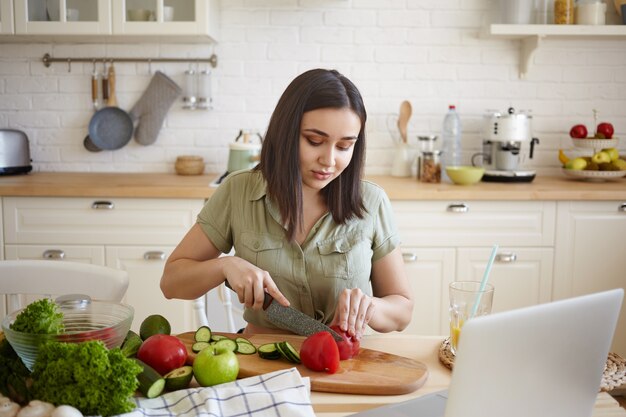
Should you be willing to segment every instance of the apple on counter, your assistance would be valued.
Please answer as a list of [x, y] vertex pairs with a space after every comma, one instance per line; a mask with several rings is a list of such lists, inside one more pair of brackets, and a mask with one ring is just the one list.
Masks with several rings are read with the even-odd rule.
[[197, 355], [193, 362], [193, 373], [198, 384], [205, 387], [212, 386], [236, 380], [239, 370], [239, 363], [235, 353], [231, 349], [211, 346], [210, 346], [201, 350]]

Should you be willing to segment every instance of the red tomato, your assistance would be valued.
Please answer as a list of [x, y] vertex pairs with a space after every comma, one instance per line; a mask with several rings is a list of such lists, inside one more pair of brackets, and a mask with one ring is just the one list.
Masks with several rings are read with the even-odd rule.
[[141, 345], [137, 353], [137, 358], [154, 368], [159, 374], [164, 375], [172, 370], [183, 366], [187, 358], [187, 350], [185, 346], [177, 337], [163, 334], [156, 334], [146, 339]]
[[583, 139], [587, 137], [588, 132], [586, 126], [582, 125], [583, 124], [580, 124], [573, 126], [570, 131], [570, 135], [572, 138], [576, 138]]
[[340, 358], [337, 344], [329, 332], [325, 331], [321, 331], [310, 336], [305, 339], [300, 349], [300, 357], [303, 364], [309, 369], [316, 371], [325, 371], [331, 374], [335, 373], [339, 368], [339, 364]]
[[337, 325], [331, 326], [331, 328], [343, 338], [343, 341], [336, 341], [338, 347], [340, 356], [340, 360], [345, 360], [354, 357], [358, 354], [360, 347], [360, 342], [354, 337], [345, 332]]
[[613, 136], [614, 132], [614, 128], [612, 124], [604, 122], [601, 123], [597, 125], [597, 133], [603, 134], [605, 139], [611, 139]]

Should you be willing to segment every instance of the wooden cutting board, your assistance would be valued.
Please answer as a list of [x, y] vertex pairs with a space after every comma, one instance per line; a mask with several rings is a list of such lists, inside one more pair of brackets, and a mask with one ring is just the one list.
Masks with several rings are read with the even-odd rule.
[[[419, 388], [425, 383], [428, 376], [428, 371], [426, 365], [418, 361], [384, 352], [369, 349], [361, 348], [359, 355], [349, 360], [341, 361], [340, 369], [334, 374], [311, 371], [302, 364], [296, 365], [285, 360], [268, 360], [260, 358], [258, 354], [248, 355], [237, 354], [240, 367], [238, 378], [243, 378], [258, 375], [283, 369], [287, 369], [295, 366], [303, 377], [309, 377], [312, 391], [352, 394], [379, 395], [398, 395], [413, 392]], [[287, 341], [299, 350], [305, 337], [301, 336], [266, 334], [260, 334], [247, 337], [255, 346], [280, 341]], [[196, 354], [190, 349], [194, 341], [194, 332], [189, 332], [178, 335], [186, 346], [189, 354], [187, 364], [192, 364]], [[240, 335], [220, 333], [233, 339]]]

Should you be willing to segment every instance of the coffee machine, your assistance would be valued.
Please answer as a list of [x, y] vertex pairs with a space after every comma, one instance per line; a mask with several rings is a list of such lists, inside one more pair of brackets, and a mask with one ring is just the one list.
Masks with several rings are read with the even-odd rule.
[[531, 124], [532, 116], [521, 112], [517, 114], [513, 108], [509, 108], [506, 113], [490, 112], [485, 115], [483, 123], [483, 135], [482, 152], [472, 156], [472, 164], [485, 167], [485, 172], [481, 181], [490, 182], [530, 182], [536, 177], [536, 171], [522, 168], [526, 162], [533, 158], [534, 148], [539, 143], [539, 139], [532, 137]]

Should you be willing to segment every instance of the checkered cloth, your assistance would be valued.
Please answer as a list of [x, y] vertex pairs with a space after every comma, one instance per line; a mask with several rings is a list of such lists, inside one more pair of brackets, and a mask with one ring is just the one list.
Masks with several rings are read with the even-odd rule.
[[302, 378], [296, 367], [235, 381], [231, 383], [218, 385], [213, 387], [195, 388], [170, 392], [153, 399], [135, 398], [138, 407], [132, 412], [121, 416], [128, 417], [156, 416], [161, 417], [180, 416], [237, 417], [249, 416], [253, 417], [266, 416], [287, 417], [306, 416], [315, 417], [310, 400], [310, 383], [309, 378]]

